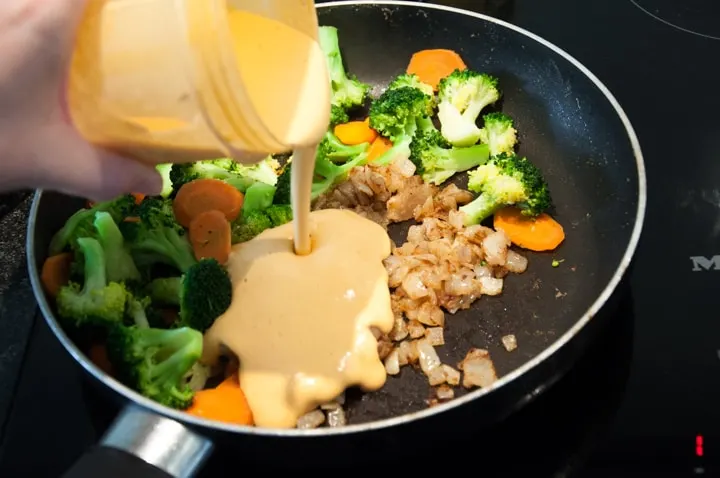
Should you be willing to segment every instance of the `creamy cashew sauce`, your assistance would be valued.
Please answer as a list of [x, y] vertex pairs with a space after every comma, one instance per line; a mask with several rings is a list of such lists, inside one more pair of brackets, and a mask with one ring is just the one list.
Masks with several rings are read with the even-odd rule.
[[[391, 240], [381, 226], [350, 211], [328, 210], [310, 212], [311, 191], [317, 147], [298, 142], [293, 155], [291, 190], [294, 219], [292, 223], [264, 232], [251, 241], [234, 246], [227, 265], [234, 287], [232, 304], [205, 335], [204, 362], [214, 364], [226, 347], [240, 359], [239, 380], [253, 414], [256, 425], [261, 427], [290, 428], [295, 426], [299, 417], [321, 404], [333, 400], [348, 387], [357, 385], [368, 391], [382, 387], [386, 379], [386, 372], [377, 352], [377, 342], [372, 332], [372, 326], [386, 333], [393, 327], [388, 277], [382, 261], [391, 254]], [[314, 105], [329, 105], [329, 82], [326, 74], [305, 77], [304, 100]], [[298, 45], [298, 35], [283, 37], [286, 29], [278, 26], [273, 31], [278, 36], [275, 47], [284, 49], [290, 41], [298, 48], [316, 49], [318, 45], [307, 38], [307, 46]], [[305, 123], [320, 126], [315, 137], [318, 142], [327, 128], [329, 111], [318, 107], [316, 114], [302, 119]], [[273, 54], [266, 50], [257, 54]]]
[[390, 241], [384, 228], [350, 211], [338, 210], [313, 211], [309, 217], [313, 251], [307, 255], [295, 254], [293, 248], [293, 225], [289, 224], [266, 231], [254, 239], [234, 247], [228, 267], [234, 286], [233, 302], [230, 308], [205, 335], [205, 361], [214, 362], [223, 344], [240, 358], [240, 384], [247, 397], [257, 426], [286, 428], [295, 426], [298, 418], [319, 404], [332, 400], [352, 384], [367, 390], [376, 390], [385, 383], [386, 373], [377, 353], [377, 343], [370, 326], [389, 333], [393, 324], [387, 275], [382, 260], [390, 254]]

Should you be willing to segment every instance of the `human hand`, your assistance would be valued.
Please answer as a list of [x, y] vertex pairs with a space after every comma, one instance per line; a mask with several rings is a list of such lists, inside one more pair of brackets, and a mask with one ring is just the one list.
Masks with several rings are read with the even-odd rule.
[[90, 145], [78, 133], [69, 121], [64, 102], [64, 86], [72, 52], [75, 29], [80, 20], [87, 0], [0, 0], [0, 191], [21, 188], [37, 188], [50, 189], [95, 200], [105, 200], [127, 192], [158, 194], [162, 186], [162, 179], [153, 167], [131, 159], [124, 158]]

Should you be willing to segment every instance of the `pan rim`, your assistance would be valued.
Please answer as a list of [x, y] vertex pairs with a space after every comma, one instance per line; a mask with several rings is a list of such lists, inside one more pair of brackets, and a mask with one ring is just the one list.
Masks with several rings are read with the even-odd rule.
[[[237, 433], [270, 437], [294, 438], [345, 435], [387, 428], [430, 417], [463, 405], [505, 386], [551, 357], [576, 336], [590, 321], [607, 302], [624, 276], [632, 261], [642, 233], [646, 211], [647, 195], [646, 170], [643, 156], [637, 135], [628, 117], [613, 94], [592, 72], [579, 61], [559, 47], [541, 37], [513, 24], [483, 14], [448, 6], [414, 1], [374, 0], [354, 0], [350, 1], [333, 1], [317, 5], [316, 8], [349, 7], [367, 5], [373, 6], [406, 7], [443, 11], [467, 16], [498, 25], [525, 36], [547, 48], [563, 58], [579, 70], [597, 87], [614, 109], [624, 126], [635, 157], [638, 174], [638, 200], [633, 229], [628, 244], [617, 269], [600, 294], [574, 325], [536, 356], [506, 375], [498, 379], [491, 387], [475, 390], [448, 402], [426, 409], [376, 421], [335, 428], [321, 428], [309, 430], [260, 428], [222, 423], [194, 417], [180, 411], [167, 408], [139, 394], [117, 381], [94, 365], [67, 336], [57, 320], [44, 294], [35, 294], [41, 312], [46, 322], [68, 353], [94, 378], [132, 403], [159, 415], [187, 425], [217, 432]], [[30, 279], [34, 292], [42, 290], [37, 268], [34, 247], [34, 236], [38, 210], [43, 191], [36, 190], [29, 214], [26, 239], [27, 259]]]

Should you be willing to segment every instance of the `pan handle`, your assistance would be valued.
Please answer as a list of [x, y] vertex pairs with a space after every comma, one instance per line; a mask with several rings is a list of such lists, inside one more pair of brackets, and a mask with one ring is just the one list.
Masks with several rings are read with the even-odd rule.
[[128, 405], [123, 410], [100, 441], [99, 445], [87, 451], [62, 477], [67, 478], [94, 478], [100, 476], [108, 478], [191, 478], [200, 468], [213, 449], [212, 441], [197, 434], [178, 422], [149, 412], [135, 405]]

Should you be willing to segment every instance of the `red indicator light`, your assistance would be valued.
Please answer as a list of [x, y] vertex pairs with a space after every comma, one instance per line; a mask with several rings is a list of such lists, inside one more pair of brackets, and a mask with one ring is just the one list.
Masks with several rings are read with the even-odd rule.
[[695, 450], [696, 456], [701, 457], [704, 455], [704, 440], [702, 435], [697, 435], [695, 441]]

